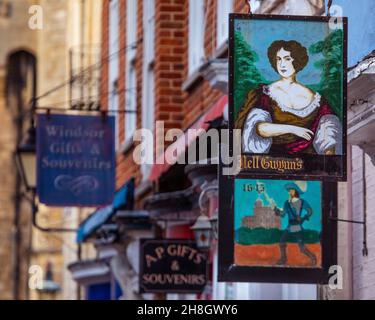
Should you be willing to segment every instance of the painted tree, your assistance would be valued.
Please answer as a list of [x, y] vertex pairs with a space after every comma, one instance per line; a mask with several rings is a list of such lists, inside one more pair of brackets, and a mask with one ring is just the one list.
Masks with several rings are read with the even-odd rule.
[[266, 82], [258, 70], [255, 64], [259, 59], [257, 54], [245, 40], [242, 35], [240, 31], [235, 31], [234, 38], [235, 36], [234, 55], [234, 108], [236, 113], [240, 109], [244, 102], [248, 91], [253, 89], [257, 87], [260, 83], [264, 83]]
[[309, 51], [312, 54], [317, 54], [321, 53], [323, 55], [323, 59], [319, 60], [314, 64], [317, 68], [322, 70], [321, 80], [317, 88], [317, 89], [327, 100], [338, 117], [342, 120], [342, 90], [343, 68], [343, 30], [337, 30], [330, 33], [325, 39], [310, 46]]

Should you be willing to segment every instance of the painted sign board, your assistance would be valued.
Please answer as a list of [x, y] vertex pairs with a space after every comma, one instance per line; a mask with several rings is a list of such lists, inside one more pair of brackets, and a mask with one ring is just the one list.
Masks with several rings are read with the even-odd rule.
[[115, 193], [115, 167], [114, 130], [115, 122], [113, 116], [50, 114], [38, 114], [37, 121], [37, 190], [40, 202], [47, 205], [56, 206], [77, 206], [81, 207], [102, 206], [111, 204]]
[[329, 17], [230, 14], [229, 62], [229, 128], [241, 130], [241, 171], [252, 175], [282, 179], [287, 176], [296, 178], [338, 181], [346, 181], [346, 72], [347, 42], [347, 18], [336, 19], [334, 24]]
[[140, 252], [140, 293], [199, 293], [203, 291], [207, 282], [207, 258], [206, 254], [198, 250], [194, 241], [173, 239], [167, 240], [141, 239]]
[[336, 264], [336, 230], [337, 194], [336, 183], [325, 183], [318, 181], [284, 180], [274, 180], [250, 178], [243, 176], [233, 178], [229, 176], [219, 176], [219, 281], [230, 281], [304, 283], [326, 283], [330, 275], [328, 271], [329, 267]]

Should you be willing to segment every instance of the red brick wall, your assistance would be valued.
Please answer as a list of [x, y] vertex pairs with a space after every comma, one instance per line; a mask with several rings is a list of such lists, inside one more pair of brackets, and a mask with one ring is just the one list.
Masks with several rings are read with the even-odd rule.
[[[119, 69], [120, 69], [118, 82], [119, 98], [119, 108], [120, 110], [124, 109], [125, 103], [125, 90], [126, 86], [125, 79], [125, 75], [126, 53], [127, 49], [126, 48], [126, 31], [125, 33], [126, 24], [126, 0], [119, 0], [119, 7], [120, 13], [125, 13], [125, 14], [120, 14], [119, 23], [119, 51], [120, 49], [119, 58]], [[119, 113], [119, 140], [120, 146], [124, 141], [124, 131], [125, 113]]]
[[[186, 7], [183, 0], [162, 0], [156, 1], [155, 28], [155, 99], [156, 103], [155, 110], [155, 119], [164, 121], [165, 130], [172, 128], [180, 128], [183, 118], [183, 109], [184, 93], [181, 88], [184, 77], [184, 59], [186, 48], [187, 35], [185, 31], [185, 22], [187, 14]], [[159, 145], [156, 150], [159, 151]]]
[[[134, 163], [133, 158], [134, 144], [124, 153], [119, 153], [117, 156], [117, 169], [116, 173], [117, 177], [116, 181], [118, 189], [120, 187], [132, 177], [135, 177], [136, 181], [136, 185], [139, 185], [141, 180], [141, 175], [139, 167]], [[137, 108], [138, 112], [137, 117], [137, 128], [141, 128], [142, 100], [142, 64], [143, 46], [140, 41], [137, 46], [136, 61], [137, 87]], [[124, 110], [125, 106], [126, 91], [124, 91], [127, 86], [125, 77], [126, 71], [126, 59], [127, 49], [124, 49], [120, 55], [120, 76], [119, 80], [120, 100], [119, 98], [120, 105], [120, 109]], [[126, 48], [126, 0], [121, 0], [120, 13], [121, 11], [120, 20], [120, 48]], [[137, 12], [137, 40], [142, 39], [143, 33], [142, 16], [143, 14], [142, 1], [137, 2], [138, 7]], [[120, 113], [119, 129], [120, 135], [120, 145], [125, 142], [124, 137], [125, 120], [126, 114]]]
[[[207, 81], [206, 81], [201, 78], [197, 80], [195, 84], [187, 93], [184, 102], [184, 116], [182, 124], [182, 128], [186, 129], [204, 112], [218, 100], [222, 95], [222, 93], [211, 88]], [[205, 50], [206, 60], [210, 59], [215, 53], [217, 44], [216, 43], [217, 35], [216, 37], [217, 21], [217, 0], [205, 0], [205, 7], [209, 9], [207, 16], [205, 36]], [[234, 8], [233, 12], [246, 12], [247, 8], [244, 0], [234, 0]], [[184, 60], [184, 80], [186, 80], [188, 76], [188, 41], [186, 41]], [[185, 24], [185, 33], [188, 34], [188, 15], [186, 15]], [[184, 1], [187, 12], [189, 6], [188, 1]]]
[[[123, 110], [125, 106], [125, 93], [126, 83], [125, 79], [126, 53], [126, 0], [119, 0], [120, 17], [119, 22], [119, 68], [120, 68], [118, 85], [119, 95], [119, 109]], [[109, 0], [105, 0], [103, 4], [103, 17], [102, 40], [102, 62], [101, 79], [101, 104], [104, 109], [108, 108], [108, 89], [109, 49]], [[124, 154], [118, 152], [116, 159], [117, 163], [116, 178], [116, 188], [120, 187], [132, 177], [136, 177], [136, 183], [139, 184], [140, 178], [140, 172], [138, 167], [134, 164], [132, 155], [133, 147]], [[142, 75], [142, 44], [139, 44], [137, 50], [136, 64], [137, 74], [137, 106], [139, 111], [137, 117], [137, 127], [141, 127], [141, 102], [142, 97], [141, 93]], [[125, 113], [119, 113], [119, 138], [120, 146], [124, 141], [124, 131]], [[138, 23], [137, 39], [141, 39], [142, 35], [142, 1], [138, 1]]]

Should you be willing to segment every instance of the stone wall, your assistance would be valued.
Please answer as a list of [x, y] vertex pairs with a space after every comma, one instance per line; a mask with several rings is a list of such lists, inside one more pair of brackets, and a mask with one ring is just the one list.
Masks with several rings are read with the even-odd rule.
[[[17, 174], [13, 154], [16, 148], [16, 137], [14, 120], [17, 113], [6, 104], [5, 95], [6, 62], [9, 55], [20, 50], [25, 50], [36, 56], [37, 62], [37, 96], [67, 81], [69, 77], [69, 50], [71, 46], [80, 43], [80, 32], [81, 24], [78, 8], [81, 0], [18, 0], [12, 2], [12, 16], [8, 18], [0, 17], [0, 111], [2, 116], [0, 130], [0, 238], [1, 242], [0, 251], [0, 299], [13, 299], [14, 284], [13, 279], [16, 258], [15, 251], [15, 231], [13, 227], [15, 200], [15, 178]], [[38, 231], [31, 224], [31, 207], [27, 201], [23, 201], [20, 206], [20, 246], [17, 253], [21, 260], [18, 284], [21, 299], [40, 299], [39, 294], [34, 290], [29, 290], [28, 284], [29, 276], [29, 265], [35, 265], [40, 266], [44, 272], [48, 262], [52, 262], [56, 282], [61, 285], [65, 281], [71, 281], [64, 272], [66, 264], [77, 259], [77, 251], [74, 234], [69, 236], [54, 233], [50, 234]], [[60, 209], [41, 207], [38, 216], [38, 220], [41, 225], [48, 227], [77, 227], [80, 217], [75, 210], [70, 218], [63, 217]], [[95, 38], [98, 44], [100, 40], [100, 21], [94, 19], [93, 15], [100, 17], [100, 0], [90, 7], [93, 1], [86, 1], [88, 9], [86, 13], [87, 28], [85, 34], [85, 39], [89, 42]], [[68, 97], [68, 85], [39, 101], [39, 106], [64, 107], [69, 106]], [[30, 16], [28, 12], [30, 6], [38, 3], [43, 11], [43, 30], [31, 30], [28, 25]], [[57, 295], [56, 298], [75, 298], [75, 286], [65, 294]], [[67, 263], [63, 254], [63, 247], [71, 254], [66, 254]], [[78, 17], [77, 21], [73, 25], [72, 20]]]
[[375, 274], [374, 270], [375, 260], [374, 256], [375, 242], [375, 216], [372, 210], [375, 205], [375, 168], [368, 155], [365, 155], [365, 160], [363, 164], [363, 151], [358, 147], [353, 147], [352, 161], [353, 163], [352, 199], [353, 220], [364, 221], [364, 201], [366, 201], [367, 227], [367, 238], [368, 256], [363, 256], [363, 225], [352, 224], [353, 240], [353, 299], [364, 299], [375, 300]]
[[[16, 291], [16, 286], [19, 289], [18, 298], [23, 299], [27, 298], [28, 291], [27, 289], [28, 261], [30, 249], [30, 207], [25, 203], [20, 204], [19, 218], [20, 232], [17, 234], [14, 224], [15, 218], [15, 186], [17, 173], [14, 158], [14, 152], [16, 148], [16, 133], [15, 120], [17, 112], [12, 104], [7, 104], [5, 88], [7, 61], [8, 57], [13, 53], [23, 50], [35, 55], [37, 44], [37, 34], [28, 28], [28, 8], [39, 1], [23, 0], [11, 1], [12, 8], [10, 17], [0, 17], [0, 37], [1, 41], [0, 50], [0, 111], [1, 115], [0, 138], [0, 228], [0, 239], [1, 243], [0, 250], [0, 299], [13, 299]], [[17, 259], [19, 262], [19, 280], [17, 284], [13, 281], [16, 275], [14, 272]], [[20, 243], [17, 249], [16, 242], [18, 237]]]

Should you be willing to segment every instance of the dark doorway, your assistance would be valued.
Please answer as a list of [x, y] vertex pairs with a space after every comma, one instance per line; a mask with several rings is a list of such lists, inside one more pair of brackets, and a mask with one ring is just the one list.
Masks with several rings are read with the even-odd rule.
[[[20, 50], [12, 53], [8, 57], [6, 67], [6, 79], [5, 88], [6, 106], [13, 119], [12, 130], [14, 149], [20, 144], [26, 130], [31, 116], [30, 102], [36, 95], [37, 86], [36, 67], [36, 59], [34, 55], [24, 50]], [[22, 201], [21, 190], [21, 180], [16, 170], [15, 161], [13, 161], [15, 167], [9, 168], [14, 176], [14, 187], [12, 200], [14, 201], [14, 205], [13, 225], [11, 233], [12, 241], [12, 274], [13, 300], [26, 299], [28, 294], [27, 279], [28, 271], [23, 269], [29, 265], [29, 254], [30, 250], [25, 246], [30, 246], [31, 224], [29, 223], [25, 224], [25, 218], [32, 216], [29, 214], [21, 216]]]

